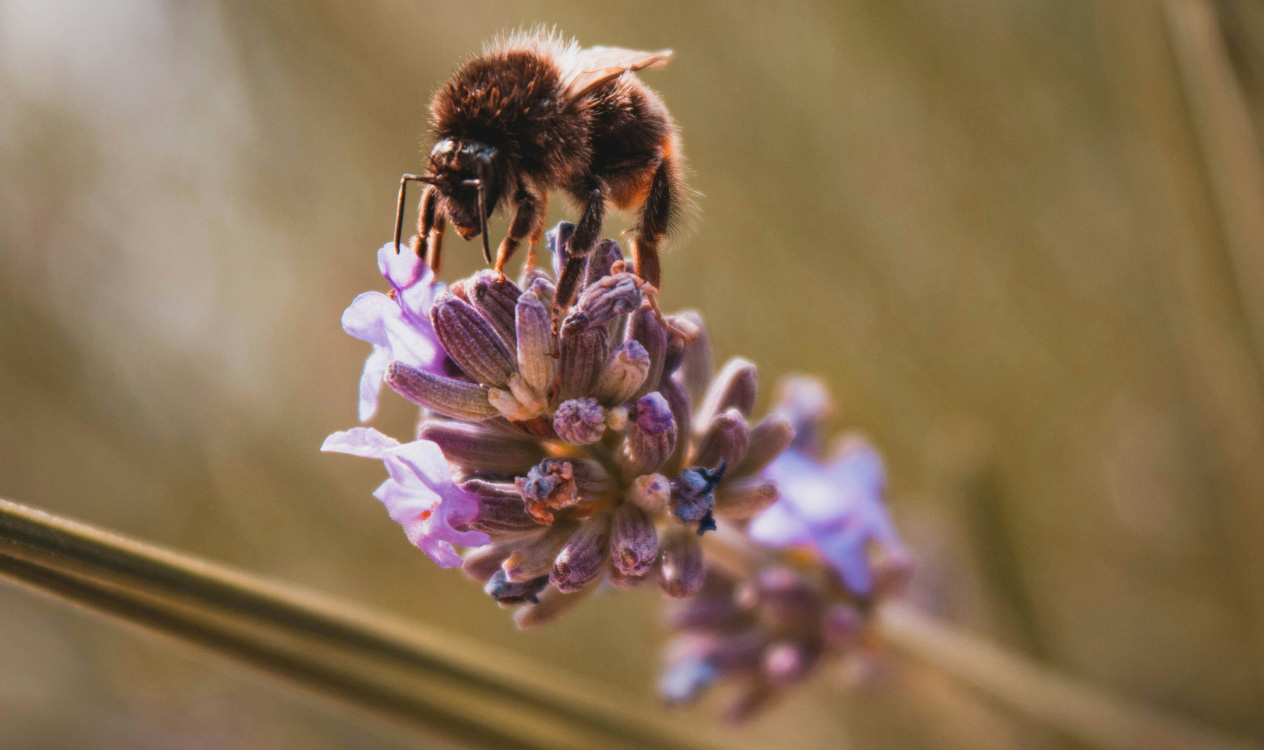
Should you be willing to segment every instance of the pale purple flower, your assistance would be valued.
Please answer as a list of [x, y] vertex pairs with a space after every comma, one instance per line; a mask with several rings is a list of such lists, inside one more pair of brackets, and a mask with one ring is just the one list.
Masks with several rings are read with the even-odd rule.
[[748, 529], [749, 537], [770, 547], [808, 546], [815, 549], [836, 571], [850, 590], [865, 597], [874, 591], [875, 576], [870, 551], [874, 545], [902, 565], [908, 558], [885, 505], [886, 475], [881, 456], [872, 446], [860, 439], [846, 440], [836, 456], [825, 462], [793, 448], [780, 455], [764, 470], [763, 475], [777, 483], [782, 498], [753, 519]]
[[346, 332], [373, 345], [373, 351], [366, 360], [359, 387], [359, 420], [368, 421], [375, 414], [383, 377], [391, 361], [399, 361], [416, 368], [438, 374], [443, 373], [446, 354], [438, 342], [429, 318], [429, 311], [435, 297], [445, 289], [422, 259], [409, 249], [401, 246], [397, 254], [389, 243], [378, 250], [378, 267], [393, 289], [390, 295], [372, 291], [358, 295], [343, 313], [342, 326]]
[[322, 445], [323, 450], [383, 460], [390, 477], [373, 493], [386, 507], [391, 518], [402, 526], [409, 541], [427, 554], [442, 568], [461, 566], [462, 559], [452, 546], [478, 547], [491, 543], [488, 535], [479, 531], [459, 529], [478, 517], [479, 503], [476, 497], [457, 486], [453, 479], [449, 465], [438, 445], [428, 439], [402, 443], [372, 428], [359, 427], [331, 434]]

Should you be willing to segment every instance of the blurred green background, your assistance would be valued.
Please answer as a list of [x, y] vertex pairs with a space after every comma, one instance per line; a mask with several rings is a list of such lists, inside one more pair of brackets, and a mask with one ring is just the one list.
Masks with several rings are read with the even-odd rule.
[[[788, 371], [819, 372], [838, 394], [837, 424], [867, 430], [890, 457], [897, 514], [922, 564], [911, 595], [918, 605], [1064, 671], [1175, 713], [1264, 741], [1264, 181], [1258, 143], [1263, 121], [1264, 13], [1255, 2], [1076, 0], [767, 3], [401, 2], [209, 2], [0, 0], [0, 495], [400, 614], [537, 658], [642, 699], [650, 694], [661, 636], [654, 591], [607, 596], [546, 631], [520, 635], [475, 585], [415, 552], [369, 494], [381, 479], [381, 464], [316, 452], [325, 434], [354, 424], [356, 384], [367, 346], [340, 332], [339, 313], [358, 291], [382, 287], [373, 252], [389, 238], [398, 174], [420, 168], [429, 94], [492, 33], [528, 23], [552, 23], [585, 43], [677, 51], [668, 68], [643, 74], [680, 123], [701, 211], [665, 258], [665, 308], [696, 307], [707, 316], [720, 358], [741, 354], [759, 362], [766, 386]], [[5, 748], [409, 747], [416, 736], [6, 586], [0, 588], [0, 743]], [[1064, 736], [1019, 721], [924, 669], [896, 663], [881, 667], [859, 694], [830, 674], [731, 740], [776, 747], [1011, 748], [1068, 746]], [[391, 396], [375, 425], [400, 436], [411, 431], [411, 408]], [[450, 237], [448, 279], [478, 268], [476, 247]], [[710, 721], [706, 705], [679, 720]]]

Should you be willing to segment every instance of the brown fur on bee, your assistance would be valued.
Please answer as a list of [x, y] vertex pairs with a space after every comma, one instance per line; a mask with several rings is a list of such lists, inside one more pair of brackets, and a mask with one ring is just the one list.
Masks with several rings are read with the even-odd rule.
[[586, 259], [600, 237], [606, 206], [641, 210], [631, 246], [636, 272], [652, 286], [660, 286], [658, 245], [677, 216], [683, 185], [676, 127], [659, 97], [636, 78], [633, 72], [666, 63], [671, 52], [644, 52], [602, 47], [583, 49], [552, 34], [532, 31], [513, 34], [488, 46], [481, 55], [465, 62], [435, 96], [430, 106], [435, 143], [423, 181], [429, 183], [422, 197], [415, 251], [427, 248], [427, 262], [437, 270], [441, 259], [442, 237], [448, 220], [466, 240], [481, 235], [488, 256], [487, 217], [499, 207], [513, 207], [514, 217], [496, 256], [496, 270], [500, 273], [525, 238], [529, 244], [528, 264], [534, 264], [536, 246], [542, 235], [549, 191], [562, 190], [582, 210], [570, 247], [572, 256], [559, 281], [558, 303], [569, 304]]

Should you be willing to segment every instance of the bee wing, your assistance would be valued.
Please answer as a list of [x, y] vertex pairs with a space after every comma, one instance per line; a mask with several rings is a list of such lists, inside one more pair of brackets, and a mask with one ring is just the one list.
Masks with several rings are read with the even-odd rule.
[[652, 52], [631, 50], [622, 48], [598, 46], [581, 50], [577, 53], [573, 68], [565, 80], [565, 90], [569, 98], [578, 99], [596, 87], [625, 73], [664, 65], [672, 56], [672, 50], [661, 50]]

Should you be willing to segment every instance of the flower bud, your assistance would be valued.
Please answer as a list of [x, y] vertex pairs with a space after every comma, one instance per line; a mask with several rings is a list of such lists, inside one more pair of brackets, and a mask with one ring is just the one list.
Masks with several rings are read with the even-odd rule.
[[714, 490], [725, 474], [725, 467], [722, 461], [715, 470], [702, 467], [693, 467], [682, 472], [671, 484], [671, 512], [684, 523], [698, 522], [698, 535], [716, 528], [712, 515], [714, 507]]
[[462, 556], [463, 561], [461, 568], [470, 578], [482, 582], [486, 582], [500, 569], [503, 562], [508, 556], [512, 550], [512, 545], [501, 542], [468, 549]]
[[650, 358], [644, 347], [637, 340], [629, 340], [614, 349], [601, 371], [594, 389], [594, 394], [601, 403], [608, 405], [617, 405], [628, 401], [644, 382], [650, 367]]
[[565, 401], [560, 404], [554, 416], [553, 423], [554, 430], [561, 439], [576, 445], [587, 445], [599, 441], [604, 433], [606, 425], [606, 416], [605, 411], [594, 398], [581, 398]]
[[746, 520], [752, 518], [770, 506], [780, 498], [776, 482], [758, 477], [747, 478], [726, 482], [717, 487], [714, 494], [714, 512], [717, 517], [732, 520]]
[[737, 466], [744, 456], [749, 445], [750, 433], [746, 420], [737, 409], [731, 408], [714, 417], [706, 427], [700, 439], [694, 460], [699, 465], [711, 467], [723, 462], [727, 466]]
[[552, 385], [556, 371], [556, 360], [553, 355], [554, 342], [548, 305], [539, 298], [536, 285], [520, 296], [516, 304], [516, 331], [518, 367], [526, 383], [540, 393], [545, 393]]
[[479, 512], [477, 517], [469, 523], [470, 528], [486, 533], [494, 538], [540, 530], [540, 524], [527, 512], [521, 496], [513, 484], [492, 482], [480, 479], [472, 479], [461, 483], [461, 488], [479, 499]]
[[733, 476], [740, 477], [758, 474], [774, 459], [790, 446], [794, 439], [795, 433], [791, 422], [783, 415], [774, 413], [763, 418], [751, 428], [749, 444], [745, 455], [733, 472]]
[[515, 548], [501, 566], [510, 582], [523, 582], [543, 576], [547, 577], [557, 556], [579, 526], [576, 522], [568, 520], [556, 523], [541, 534]]
[[645, 512], [632, 503], [624, 502], [614, 511], [611, 534], [611, 555], [614, 568], [626, 576], [635, 577], [643, 577], [652, 569], [658, 553], [658, 536], [654, 525]]
[[516, 363], [505, 343], [492, 325], [478, 313], [472, 305], [451, 294], [444, 294], [436, 301], [429, 314], [437, 336], [450, 356], [464, 372], [480, 383], [489, 386], [505, 386], [516, 370]]
[[645, 380], [639, 389], [632, 395], [635, 399], [658, 389], [662, 376], [667, 347], [667, 334], [660, 323], [654, 310], [647, 304], [641, 307], [630, 315], [627, 325], [626, 340], [637, 340], [647, 352], [650, 363]]
[[601, 513], [584, 520], [554, 561], [549, 581], [560, 591], [570, 593], [580, 590], [594, 581], [606, 567], [611, 536], [611, 515], [606, 513]]
[[626, 476], [637, 476], [655, 471], [665, 463], [674, 450], [677, 438], [677, 429], [670, 407], [661, 394], [654, 392], [638, 399], [634, 413], [630, 414], [630, 422], [620, 460]]
[[605, 362], [608, 352], [608, 332], [604, 326], [591, 325], [586, 315], [580, 309], [568, 314], [562, 325], [560, 336], [560, 358], [559, 369], [561, 376], [558, 399], [562, 401], [589, 395]]
[[509, 580], [504, 569], [496, 571], [487, 581], [483, 591], [488, 594], [504, 609], [515, 605], [538, 602], [538, 594], [549, 584], [548, 576], [543, 576], [527, 581], [514, 582]]
[[819, 648], [809, 643], [801, 642], [780, 642], [769, 646], [762, 655], [762, 670], [771, 684], [778, 687], [787, 687], [801, 681], [808, 676], [818, 660], [820, 653]]
[[507, 419], [517, 422], [528, 421], [540, 415], [547, 409], [548, 403], [546, 397], [526, 383], [522, 375], [517, 373], [510, 377], [507, 390], [499, 388], [489, 388], [488, 401]]
[[513, 475], [524, 473], [546, 456], [539, 443], [514, 437], [496, 429], [490, 425], [453, 421], [426, 420], [417, 431], [417, 439], [432, 441], [438, 445], [447, 461], [475, 473]]
[[[642, 303], [642, 293], [640, 288], [643, 283], [636, 275], [628, 272], [622, 272], [617, 274], [606, 276], [588, 285], [579, 296], [577, 307], [587, 316], [590, 326], [604, 326], [612, 320], [636, 310]], [[592, 260], [588, 261], [591, 269]]]
[[662, 379], [658, 392], [663, 395], [670, 407], [677, 426], [677, 431], [679, 438], [671, 456], [666, 464], [662, 468], [662, 472], [670, 476], [676, 475], [684, 468], [689, 457], [690, 442], [687, 438], [691, 433], [692, 408], [690, 398], [680, 381], [676, 377]]
[[412, 403], [447, 417], [473, 422], [483, 421], [498, 415], [498, 411], [488, 401], [488, 389], [480, 385], [438, 375], [396, 361], [389, 364], [384, 380], [394, 390]]
[[685, 345], [678, 371], [682, 383], [692, 402], [701, 402], [714, 373], [714, 363], [712, 351], [701, 315], [695, 311], [689, 310], [678, 314], [672, 321], [683, 320], [691, 324], [694, 334], [694, 339]]
[[667, 507], [670, 500], [671, 488], [669, 480], [661, 474], [647, 474], [638, 477], [631, 482], [625, 498], [648, 514], [655, 514]]
[[538, 603], [523, 607], [514, 613], [514, 622], [519, 629], [528, 630], [548, 624], [569, 612], [586, 599], [599, 586], [588, 586], [574, 593], [561, 592], [556, 587], [549, 587], [540, 594]]
[[584, 286], [589, 287], [610, 274], [615, 263], [622, 260], [624, 256], [618, 242], [608, 238], [600, 241], [589, 257], [586, 265]]
[[524, 500], [528, 513], [542, 524], [553, 522], [553, 511], [593, 502], [608, 490], [610, 485], [609, 476], [597, 461], [578, 459], [546, 459], [528, 471], [527, 476], [515, 478], [515, 485]]
[[612, 567], [608, 573], [607, 580], [613, 587], [621, 589], [632, 589], [644, 583], [650, 576], [653, 571], [652, 567], [644, 573], [637, 575], [629, 575], [622, 572], [616, 568]]
[[494, 328], [511, 351], [516, 344], [515, 310], [517, 302], [522, 293], [520, 288], [511, 281], [503, 280], [493, 271], [481, 271], [476, 276], [473, 284], [467, 287], [467, 295], [471, 304]]
[[744, 415], [749, 415], [757, 397], [757, 372], [754, 364], [742, 358], [732, 358], [713, 379], [698, 411], [696, 425], [705, 429], [714, 417], [731, 408], [735, 408]]
[[670, 598], [681, 599], [691, 596], [701, 588], [705, 574], [705, 568], [702, 548], [697, 536], [683, 527], [673, 526], [668, 528], [660, 542], [660, 551], [657, 565], [658, 579], [661, 590]]

